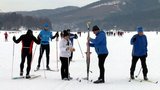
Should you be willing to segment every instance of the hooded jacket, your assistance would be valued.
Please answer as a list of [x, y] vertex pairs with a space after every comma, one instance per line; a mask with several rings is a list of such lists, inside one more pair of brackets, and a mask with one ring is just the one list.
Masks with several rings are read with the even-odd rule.
[[104, 31], [100, 31], [96, 34], [96, 38], [94, 39], [90, 39], [90, 43], [91, 41], [90, 46], [91, 47], [95, 47], [95, 50], [98, 55], [101, 54], [108, 54], [107, 44], [105, 32]]
[[132, 55], [133, 56], [142, 56], [147, 55], [147, 44], [148, 46], [147, 37], [144, 35], [141, 36], [137, 34], [135, 35], [131, 38], [130, 44], [131, 43], [132, 46], [133, 44]]

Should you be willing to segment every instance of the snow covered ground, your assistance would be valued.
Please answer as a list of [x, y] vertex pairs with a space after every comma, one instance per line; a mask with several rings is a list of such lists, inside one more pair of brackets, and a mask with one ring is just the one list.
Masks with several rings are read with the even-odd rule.
[[[79, 39], [74, 41], [74, 47], [76, 48], [76, 52], [74, 54], [74, 59], [73, 57], [74, 62], [71, 62], [70, 69], [70, 73], [71, 75], [74, 79], [70, 81], [62, 81], [60, 76], [60, 72], [54, 72], [46, 71], [44, 75], [44, 71], [34, 72], [35, 67], [36, 68], [38, 60], [39, 52], [39, 44], [36, 49], [36, 51], [35, 48], [37, 46], [34, 44], [33, 52], [35, 49], [35, 52], [35, 53], [32, 64], [31, 75], [41, 75], [41, 77], [31, 80], [23, 79], [15, 80], [11, 79], [12, 77], [11, 73], [12, 69], [12, 62], [13, 62], [13, 77], [19, 76], [19, 65], [21, 60], [20, 56], [21, 52], [21, 43], [15, 45], [14, 58], [14, 63], [12, 60], [13, 56], [13, 45], [12, 36], [14, 35], [18, 38], [20, 35], [25, 33], [26, 32], [21, 32], [17, 34], [13, 33], [9, 34], [9, 40], [8, 42], [4, 42], [4, 31], [1, 31], [0, 34], [0, 86], [1, 90], [56, 90], [160, 90], [160, 84], [155, 84], [147, 82], [137, 82], [139, 81], [128, 82], [129, 78], [129, 71], [131, 63], [131, 53], [132, 47], [130, 44], [130, 39], [136, 32], [129, 33], [125, 33], [123, 37], [117, 37], [119, 36], [113, 37], [114, 36], [107, 37], [108, 48], [109, 50], [109, 55], [106, 60], [105, 65], [106, 70], [105, 75], [106, 79], [106, 83], [102, 84], [94, 84], [90, 82], [85, 81], [79, 82], [75, 79], [79, 77], [86, 77], [86, 63], [85, 59], [86, 43], [86, 38], [87, 34], [82, 33], [82, 37], [79, 37]], [[147, 63], [149, 71], [148, 76], [149, 79], [155, 81], [160, 80], [160, 72], [159, 68], [160, 62], [160, 35], [157, 35], [156, 32], [144, 32], [147, 36], [148, 40], [148, 54]], [[90, 79], [95, 80], [96, 80], [99, 74], [99, 72], [97, 60], [97, 56], [94, 50], [95, 49], [91, 49], [92, 52], [91, 57], [91, 65], [90, 69], [91, 69], [93, 73], [90, 73]], [[51, 43], [50, 62], [50, 66], [52, 69], [56, 69], [56, 42], [54, 39]], [[136, 75], [141, 67], [140, 62], [138, 62], [135, 74]], [[78, 42], [79, 41], [81, 47], [83, 52], [84, 58], [83, 58], [78, 45]], [[45, 54], [44, 55], [42, 59], [44, 62], [44, 66], [46, 61]], [[60, 62], [58, 62], [58, 67], [60, 70]], [[43, 68], [43, 64], [41, 61], [41, 68]], [[139, 78], [143, 78], [141, 73], [139, 77]], [[26, 71], [26, 62], [25, 65], [24, 71]], [[34, 36], [35, 34], [37, 36], [38, 33], [34, 32]], [[91, 36], [94, 37], [94, 36], [91, 32]], [[46, 74], [46, 79], [45, 77]]]

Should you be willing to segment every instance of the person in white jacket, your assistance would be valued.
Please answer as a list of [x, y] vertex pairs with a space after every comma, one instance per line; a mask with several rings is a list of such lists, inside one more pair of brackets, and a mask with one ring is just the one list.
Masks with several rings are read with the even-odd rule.
[[71, 52], [74, 52], [75, 50], [72, 46], [72, 44], [70, 40], [69, 39], [69, 34], [65, 29], [62, 33], [62, 38], [59, 45], [60, 50], [60, 54], [61, 68], [61, 76], [62, 80], [68, 80], [73, 79], [69, 77], [69, 64], [70, 62], [69, 57], [71, 56]]

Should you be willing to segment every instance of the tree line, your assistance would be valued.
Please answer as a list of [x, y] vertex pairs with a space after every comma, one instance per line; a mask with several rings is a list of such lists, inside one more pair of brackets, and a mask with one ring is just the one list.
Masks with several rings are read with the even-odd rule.
[[13, 12], [11, 13], [0, 13], [0, 30], [19, 30], [19, 28], [24, 27], [24, 28], [28, 28], [36, 30], [37, 29], [42, 28], [42, 25], [46, 22], [50, 24], [51, 27], [51, 23], [49, 19], [47, 18], [41, 18], [30, 16], [24, 16], [20, 14], [15, 13], [17, 12]]

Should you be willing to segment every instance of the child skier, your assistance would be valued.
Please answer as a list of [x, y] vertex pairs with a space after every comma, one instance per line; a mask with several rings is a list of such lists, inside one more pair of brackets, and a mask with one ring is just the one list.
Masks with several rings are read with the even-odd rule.
[[72, 79], [69, 75], [69, 68], [70, 58], [69, 57], [71, 56], [71, 52], [74, 52], [75, 50], [72, 46], [72, 44], [70, 40], [69, 39], [69, 34], [65, 29], [62, 33], [62, 38], [60, 42], [59, 49], [60, 47], [60, 54], [61, 68], [61, 76], [62, 80], [68, 80]]

